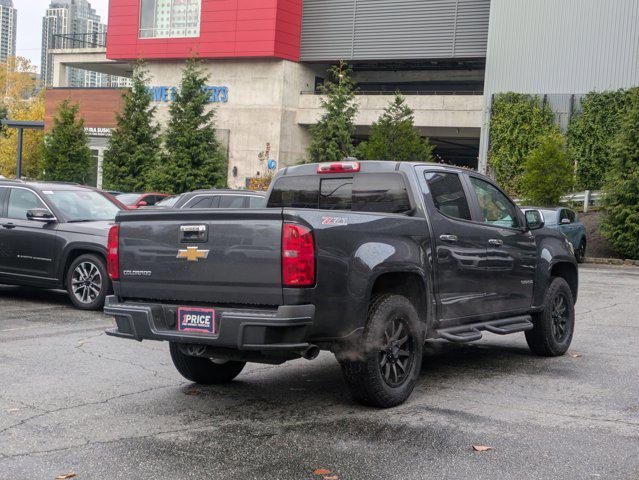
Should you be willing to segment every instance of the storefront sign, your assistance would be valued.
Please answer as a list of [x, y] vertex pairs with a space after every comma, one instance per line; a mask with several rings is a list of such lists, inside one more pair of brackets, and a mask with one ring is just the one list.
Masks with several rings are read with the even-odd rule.
[[[152, 100], [156, 102], [170, 102], [174, 100], [177, 91], [177, 87], [163, 86], [153, 86], [148, 88], [152, 96]], [[210, 103], [228, 103], [228, 87], [222, 86], [207, 86], [203, 88], [210, 96]]]
[[112, 134], [113, 129], [111, 128], [93, 127], [85, 127], [84, 130], [87, 135], [91, 137], [110, 137]]

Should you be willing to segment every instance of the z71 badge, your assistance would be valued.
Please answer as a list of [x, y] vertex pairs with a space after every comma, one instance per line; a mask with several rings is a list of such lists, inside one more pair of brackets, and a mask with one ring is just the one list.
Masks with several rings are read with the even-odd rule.
[[347, 219], [344, 217], [332, 217], [324, 216], [326, 217], [322, 217], [322, 224], [325, 225], [347, 225]]

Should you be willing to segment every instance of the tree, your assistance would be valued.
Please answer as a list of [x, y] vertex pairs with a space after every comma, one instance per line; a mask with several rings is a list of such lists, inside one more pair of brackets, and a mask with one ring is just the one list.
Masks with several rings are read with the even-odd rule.
[[355, 98], [356, 87], [352, 78], [352, 68], [342, 61], [338, 65], [332, 66], [329, 70], [330, 80], [320, 87], [325, 97], [321, 99], [321, 106], [324, 112], [319, 122], [311, 127], [312, 142], [308, 150], [310, 162], [339, 161], [354, 154], [353, 138], [355, 131], [354, 117], [359, 109]]
[[148, 73], [140, 62], [134, 69], [132, 80], [132, 88], [123, 95], [124, 103], [123, 113], [116, 116], [117, 126], [109, 140], [108, 149], [105, 153], [103, 169], [105, 186], [113, 190], [130, 191], [143, 191], [146, 186], [146, 177], [158, 161], [160, 150], [159, 125], [152, 123], [157, 107], [151, 107], [152, 97], [147, 85], [148, 81]]
[[552, 132], [536, 140], [538, 145], [529, 152], [523, 163], [523, 172], [520, 183], [522, 194], [529, 204], [550, 207], [557, 206], [562, 196], [569, 192], [573, 184], [573, 171], [572, 164], [566, 150], [564, 137], [560, 133]]
[[372, 124], [369, 140], [360, 144], [357, 149], [358, 158], [373, 160], [414, 161], [431, 161], [433, 148], [427, 139], [422, 139], [414, 127], [414, 111], [406, 105], [404, 96], [397, 93], [394, 99], [386, 108], [378, 120]]
[[604, 199], [603, 204], [605, 216], [601, 226], [602, 233], [611, 243], [613, 247], [620, 255], [630, 259], [639, 259], [639, 87], [630, 90], [630, 105], [621, 122], [621, 127], [611, 146], [610, 156], [612, 161], [604, 185]]
[[490, 139], [489, 164], [495, 174], [496, 179], [510, 194], [517, 195], [522, 193], [519, 183], [523, 168], [523, 161], [531, 150], [537, 146], [540, 139], [544, 138], [547, 134], [559, 131], [554, 119], [554, 115], [549, 105], [539, 99], [528, 95], [513, 93], [504, 93], [496, 95], [493, 103], [490, 124]]
[[216, 139], [214, 121], [215, 109], [210, 108], [210, 93], [205, 88], [208, 77], [202, 70], [199, 61], [193, 58], [188, 60], [182, 74], [181, 84], [169, 108], [170, 118], [164, 138], [165, 151], [160, 161], [149, 175], [149, 183], [152, 189], [173, 194], [204, 188], [222, 188], [226, 186], [227, 178], [227, 159], [220, 142]]
[[[42, 121], [44, 117], [44, 93], [36, 94], [35, 66], [33, 67], [28, 59], [21, 57], [8, 57], [6, 62], [0, 62], [0, 91], [4, 92], [4, 97], [0, 106], [0, 121], [9, 118], [14, 120], [35, 121]], [[32, 178], [37, 177], [42, 156], [44, 132], [37, 130], [25, 130], [23, 138], [23, 176]], [[8, 129], [0, 123], [0, 174], [8, 177], [16, 175], [16, 156], [18, 140], [18, 134], [16, 129]]]
[[54, 125], [49, 135], [45, 136], [45, 142], [41, 176], [43, 180], [85, 183], [90, 176], [91, 160], [91, 152], [87, 145], [88, 138], [84, 130], [84, 120], [77, 118], [79, 108], [78, 104], [71, 105], [68, 99], [60, 104], [54, 121]]

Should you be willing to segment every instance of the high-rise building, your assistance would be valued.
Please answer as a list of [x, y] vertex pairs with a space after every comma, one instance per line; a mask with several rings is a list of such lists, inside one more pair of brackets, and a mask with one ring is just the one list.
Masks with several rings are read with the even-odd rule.
[[[98, 47], [104, 46], [107, 28], [88, 0], [53, 0], [47, 9], [42, 23], [42, 52], [41, 62], [42, 82], [43, 86], [50, 86], [53, 80], [53, 62], [54, 56], [50, 51], [60, 49], [64, 50], [77, 48]], [[101, 87], [110, 86], [114, 80], [109, 75], [70, 67], [67, 71], [67, 85], [74, 87]]]
[[15, 56], [16, 52], [16, 39], [17, 17], [17, 9], [13, 8], [13, 0], [0, 0], [0, 61], [5, 61], [10, 56]]

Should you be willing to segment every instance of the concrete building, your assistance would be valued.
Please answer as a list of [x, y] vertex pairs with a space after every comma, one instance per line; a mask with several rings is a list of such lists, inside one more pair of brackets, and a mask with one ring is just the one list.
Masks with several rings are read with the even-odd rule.
[[17, 9], [14, 8], [12, 0], [0, 0], [0, 61], [4, 62], [9, 56], [15, 56], [16, 52], [17, 16]]
[[[637, 0], [535, 0], [331, 0], [111, 0], [106, 49], [77, 49], [56, 55], [53, 85], [65, 87], [65, 70], [80, 67], [103, 73], [128, 75], [135, 60], [144, 59], [149, 70], [160, 123], [165, 124], [173, 88], [178, 87], [184, 61], [195, 54], [204, 61], [209, 78], [212, 106], [217, 108], [218, 134], [229, 150], [229, 185], [241, 186], [259, 170], [258, 154], [269, 144], [272, 158], [280, 168], [303, 159], [310, 141], [309, 127], [321, 116], [319, 85], [325, 81], [327, 68], [341, 59], [351, 63], [358, 86], [357, 140], [364, 139], [395, 91], [403, 92], [414, 111], [416, 128], [436, 145], [436, 154], [444, 161], [485, 170], [491, 95], [503, 91], [571, 95], [594, 90], [639, 84], [637, 68], [639, 22]], [[604, 74], [615, 81], [600, 81]]]

